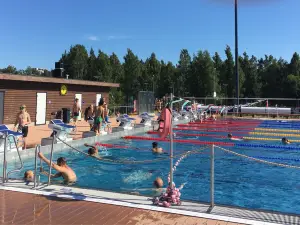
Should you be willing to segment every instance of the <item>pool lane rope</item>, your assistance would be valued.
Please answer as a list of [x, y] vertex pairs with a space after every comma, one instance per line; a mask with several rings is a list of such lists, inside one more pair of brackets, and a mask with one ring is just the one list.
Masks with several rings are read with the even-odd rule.
[[[223, 142], [212, 142], [195, 140], [181, 139], [174, 139], [174, 142], [181, 143], [191, 144], [202, 145], [212, 145], [212, 144], [220, 146], [239, 147], [261, 148], [277, 149], [294, 150], [300, 150], [300, 147], [298, 146], [278, 145], [258, 144], [241, 143]], [[125, 136], [124, 139], [144, 140], [148, 141], [153, 140], [164, 142], [168, 142], [171, 140], [167, 139], [157, 138], [153, 137], [135, 136]]]
[[300, 133], [300, 130], [286, 129], [277, 129], [261, 128], [255, 128], [254, 130], [258, 131], [262, 131], [275, 132], [287, 132], [296, 133]]
[[242, 154], [226, 149], [219, 146], [214, 146], [220, 149], [221, 150], [226, 152], [240, 157], [249, 159], [250, 160], [265, 164], [267, 164], [275, 166], [289, 168], [300, 169], [300, 166], [289, 165], [285, 164], [272, 162], [256, 158]]
[[[74, 147], [62, 140], [58, 138], [56, 138], [66, 145], [72, 149], [88, 157], [91, 157], [97, 159], [97, 160], [106, 162], [124, 164], [141, 164], [158, 162], [163, 161], [169, 160], [170, 158], [169, 156], [160, 158], [159, 159], [147, 160], [134, 161], [132, 160], [112, 160], [90, 155]], [[206, 146], [202, 148], [199, 148], [201, 149], [191, 151], [191, 152], [196, 153], [197, 153], [202, 150], [208, 147], [206, 147]], [[173, 158], [177, 158], [182, 156], [183, 155], [187, 153], [181, 153], [183, 154], [180, 154], [173, 156]]]
[[[253, 137], [243, 137], [244, 140], [259, 140], [274, 141], [282, 141], [282, 139], [272, 138], [267, 138]], [[300, 140], [288, 140], [291, 142], [299, 143], [300, 141]]]
[[300, 134], [296, 134], [280, 133], [271, 133], [255, 132], [249, 132], [250, 135], [256, 135], [269, 136], [273, 136], [288, 137], [300, 137]]

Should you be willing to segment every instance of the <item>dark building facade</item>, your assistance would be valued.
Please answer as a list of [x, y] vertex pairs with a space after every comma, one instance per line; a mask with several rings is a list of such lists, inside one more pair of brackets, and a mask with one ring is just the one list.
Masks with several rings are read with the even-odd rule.
[[61, 78], [40, 77], [30, 76], [25, 76], [6, 74], [0, 74], [0, 124], [12, 124], [15, 122], [16, 116], [19, 111], [20, 106], [24, 104], [26, 105], [28, 113], [30, 114], [32, 122], [36, 125], [41, 125], [51, 120], [54, 117], [50, 114], [60, 110], [63, 108], [72, 108], [75, 98], [78, 98], [82, 108], [83, 113], [85, 108], [92, 104], [95, 106], [101, 97], [106, 98], [106, 102], [108, 102], [108, 94], [111, 88], [116, 88], [120, 85], [115, 83], [98, 82], [78, 80], [72, 80]]

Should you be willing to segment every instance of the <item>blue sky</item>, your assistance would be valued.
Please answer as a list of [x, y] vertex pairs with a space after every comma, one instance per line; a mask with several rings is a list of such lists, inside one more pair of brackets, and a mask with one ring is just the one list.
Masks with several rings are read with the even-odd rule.
[[[192, 53], [206, 49], [213, 54], [216, 50], [224, 57], [224, 50], [227, 43], [234, 51], [234, 15], [233, 0], [130, 0], [87, 0], [83, 1], [59, 0], [44, 1], [38, 0], [11, 0], [1, 2], [0, 25], [1, 29], [0, 42], [0, 69], [10, 64], [22, 69], [28, 66], [44, 68], [53, 68], [55, 63], [60, 57], [64, 50], [75, 44], [82, 44], [88, 48], [100, 49], [108, 54], [115, 52], [121, 59], [124, 55], [127, 48], [131, 48], [138, 56], [144, 59], [150, 56], [151, 52], [155, 52], [158, 58], [176, 63], [181, 49], [186, 48]], [[300, 52], [300, 30], [299, 26], [300, 18], [300, 0], [239, 0], [239, 52], [247, 51], [249, 55], [253, 54], [260, 57], [265, 54], [269, 54], [289, 60], [295, 51]]]

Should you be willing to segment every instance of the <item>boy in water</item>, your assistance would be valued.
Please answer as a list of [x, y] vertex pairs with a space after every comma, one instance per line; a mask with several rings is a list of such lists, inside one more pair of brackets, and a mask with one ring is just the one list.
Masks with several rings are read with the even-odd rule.
[[88, 152], [89, 155], [92, 156], [98, 157], [98, 152], [99, 152], [97, 147], [95, 146], [90, 145], [86, 143], [85, 142], [84, 146], [89, 147]]
[[158, 143], [157, 142], [153, 142], [152, 145], [152, 152], [155, 153], [163, 153], [163, 149], [159, 147], [158, 148]]
[[34, 174], [33, 171], [29, 170], [27, 170], [24, 174], [24, 180], [27, 182], [33, 182], [34, 178]]
[[[51, 174], [51, 177], [54, 178], [63, 177], [65, 183], [67, 184], [76, 182], [77, 178], [75, 173], [67, 164], [67, 162], [65, 158], [63, 157], [61, 157], [57, 159], [57, 164], [56, 164], [52, 162], [52, 168], [59, 172], [58, 173], [54, 175]], [[40, 152], [39, 151], [38, 155], [42, 160], [50, 166], [50, 161]], [[48, 173], [44, 171], [40, 171], [42, 172], [46, 175], [48, 175]]]

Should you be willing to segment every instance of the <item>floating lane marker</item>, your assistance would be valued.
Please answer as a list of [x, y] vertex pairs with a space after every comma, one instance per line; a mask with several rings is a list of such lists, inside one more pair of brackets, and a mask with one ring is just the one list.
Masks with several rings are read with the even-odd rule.
[[288, 137], [300, 137], [300, 134], [296, 134], [280, 133], [271, 133], [255, 132], [249, 132], [250, 135], [256, 135], [269, 136], [273, 136]]

